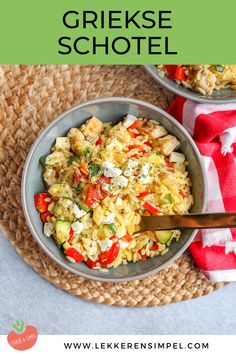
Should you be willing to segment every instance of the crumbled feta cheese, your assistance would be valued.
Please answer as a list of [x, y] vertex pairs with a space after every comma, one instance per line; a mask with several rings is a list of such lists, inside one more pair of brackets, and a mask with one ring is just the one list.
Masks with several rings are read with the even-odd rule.
[[84, 227], [83, 224], [77, 221], [75, 223], [71, 224], [71, 227], [74, 232], [76, 233], [74, 234], [79, 234], [83, 231]]
[[128, 129], [137, 119], [138, 118], [132, 115], [133, 114], [129, 114], [124, 118], [123, 125], [124, 127]]
[[147, 185], [145, 184], [150, 184], [152, 181], [153, 180], [152, 177], [145, 175], [141, 175], [143, 174], [139, 175], [139, 177], [138, 177], [140, 182], [142, 182], [140, 183]]
[[102, 252], [108, 251], [107, 250], [111, 247], [113, 243], [112, 240], [108, 239], [103, 239], [105, 240], [98, 240], [98, 242], [100, 246]]
[[106, 216], [105, 216], [103, 220], [103, 224], [110, 224], [114, 222], [115, 218], [115, 214], [110, 214]]
[[53, 223], [47, 223], [47, 221], [44, 225], [44, 234], [46, 237], [50, 237], [54, 232], [54, 227]]
[[163, 126], [159, 125], [160, 126], [156, 126], [152, 131], [150, 134], [151, 137], [154, 138], [159, 138], [164, 136], [168, 134], [166, 130]]
[[170, 155], [169, 160], [170, 162], [183, 163], [185, 160], [185, 155], [181, 153], [176, 152], [172, 152]]
[[143, 165], [140, 172], [141, 173], [145, 175], [148, 175], [149, 171], [149, 163], [148, 165], [147, 163]]
[[126, 166], [124, 171], [124, 175], [127, 176], [127, 177], [132, 175], [134, 171], [135, 170], [136, 170], [139, 164], [138, 163], [136, 160], [130, 159], [128, 162], [127, 166]]
[[74, 212], [76, 218], [78, 219], [87, 214], [86, 213], [86, 212], [78, 207], [77, 204], [74, 204], [73, 208], [73, 212]]
[[112, 163], [108, 161], [105, 161], [102, 166], [103, 166], [103, 172], [106, 177], [116, 177], [121, 175], [122, 174], [122, 170], [117, 167]]
[[127, 167], [130, 168], [136, 169], [137, 168], [139, 164], [136, 160], [130, 159], [128, 162], [128, 163]]
[[125, 188], [128, 184], [128, 179], [126, 177], [122, 176], [118, 176], [111, 179], [111, 184], [112, 184], [116, 187]]

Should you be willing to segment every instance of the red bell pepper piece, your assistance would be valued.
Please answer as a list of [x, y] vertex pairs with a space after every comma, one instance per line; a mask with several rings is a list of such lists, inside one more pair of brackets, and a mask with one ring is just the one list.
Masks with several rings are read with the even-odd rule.
[[43, 213], [47, 211], [49, 205], [52, 201], [51, 196], [47, 193], [40, 193], [35, 195], [34, 194], [34, 198], [36, 209], [41, 213]]
[[98, 263], [98, 261], [93, 261], [89, 259], [86, 261], [87, 266], [91, 269], [95, 269], [93, 268], [96, 267]]
[[[129, 152], [130, 151], [134, 149], [138, 149], [139, 153], [144, 153], [147, 151], [140, 145], [129, 145], [128, 148]], [[133, 158], [138, 158], [138, 154], [134, 154], [130, 157]]]
[[85, 199], [85, 203], [88, 207], [92, 207], [95, 203], [99, 202], [108, 196], [108, 192], [103, 190], [102, 187], [102, 183], [98, 183], [95, 185], [90, 185], [87, 189], [87, 191]]
[[180, 65], [166, 65], [164, 66], [167, 72], [167, 76], [168, 78], [173, 80], [177, 79], [181, 81], [185, 80], [186, 78], [186, 76], [184, 68]]
[[184, 191], [180, 191], [179, 193], [184, 199], [186, 197], [186, 193]]
[[151, 248], [152, 251], [158, 251], [159, 248], [158, 245], [153, 245]]
[[85, 203], [88, 207], [92, 207], [95, 203], [99, 201], [99, 197], [98, 190], [94, 187], [96, 186], [90, 185], [87, 190], [87, 194], [85, 198]]
[[126, 242], [131, 242], [133, 239], [128, 233], [120, 239], [123, 241]]
[[102, 144], [102, 140], [99, 136], [95, 144], [97, 146]]
[[42, 213], [41, 214], [41, 221], [42, 219], [43, 223], [46, 223], [47, 222], [49, 217], [53, 216], [53, 215], [50, 211], [46, 211]]
[[74, 174], [74, 178], [77, 183], [80, 183], [82, 181], [83, 177], [86, 179], [90, 178], [89, 177], [89, 172], [86, 164], [85, 163], [81, 163], [78, 167], [78, 169]]
[[152, 215], [157, 215], [161, 212], [160, 211], [157, 207], [150, 203], [146, 202], [145, 202], [143, 206], [144, 206], [145, 209], [149, 211]]
[[147, 259], [147, 255], [145, 253], [144, 255], [140, 252], [143, 250], [139, 250], [138, 252], [140, 255], [142, 260], [143, 260]]
[[103, 184], [110, 184], [111, 182], [111, 177], [107, 177], [103, 176], [104, 177], [100, 177], [97, 183], [102, 185]]
[[74, 232], [72, 228], [71, 228], [69, 232], [69, 239], [68, 237], [67, 241], [69, 244], [72, 240], [74, 235]]
[[128, 148], [129, 152], [130, 151], [134, 149], [139, 149], [137, 150], [141, 153], [147, 152], [146, 151], [143, 146], [139, 145], [129, 145]]
[[146, 190], [138, 194], [140, 195], [136, 196], [139, 198], [142, 198], [149, 194], [150, 194], [150, 190], [148, 189], [146, 189]]
[[173, 168], [175, 163], [174, 162], [170, 162], [168, 157], [166, 156], [165, 155], [164, 159], [167, 165], [167, 167]]
[[115, 261], [115, 260], [118, 256], [120, 248], [120, 246], [118, 242], [114, 242], [113, 244], [108, 251], [101, 253], [99, 257], [99, 261], [102, 266], [107, 266], [113, 262]]
[[177, 77], [175, 77], [176, 71], [178, 66], [176, 65], [164, 65], [165, 68], [167, 72], [167, 77], [172, 80], [173, 80]]
[[75, 248], [71, 247], [70, 247], [65, 250], [65, 255], [68, 257], [73, 258], [76, 263], [80, 263], [84, 258]]
[[136, 132], [129, 129], [128, 128], [129, 135], [130, 133], [131, 138], [135, 138], [141, 134], [137, 133]]
[[151, 142], [147, 142], [149, 141], [145, 142], [144, 143], [144, 144], [150, 147], [152, 146]]
[[75, 173], [74, 174], [74, 178], [77, 183], [81, 183], [83, 177], [82, 176], [82, 175]]

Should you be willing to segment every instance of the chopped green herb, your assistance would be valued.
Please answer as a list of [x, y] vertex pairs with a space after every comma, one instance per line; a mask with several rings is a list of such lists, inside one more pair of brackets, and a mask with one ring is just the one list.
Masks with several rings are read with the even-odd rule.
[[90, 177], [91, 178], [95, 176], [99, 173], [101, 169], [99, 165], [95, 164], [91, 164], [89, 167], [89, 171]]
[[86, 157], [89, 153], [89, 149], [87, 146], [83, 151], [83, 155]]
[[114, 223], [112, 223], [108, 225], [108, 227], [109, 231], [110, 231], [114, 234], [116, 234], [116, 227]]
[[224, 66], [222, 65], [216, 65], [215, 67], [217, 72], [223, 72], [224, 70]]
[[72, 164], [74, 162], [78, 162], [79, 161], [79, 157], [75, 155], [74, 155], [69, 158], [69, 162]]
[[47, 155], [44, 155], [40, 157], [39, 161], [44, 168], [46, 165], [46, 161]]
[[169, 194], [166, 194], [164, 198], [170, 202], [168, 203], [172, 203], [173, 201], [173, 199], [171, 193], [167, 193]]

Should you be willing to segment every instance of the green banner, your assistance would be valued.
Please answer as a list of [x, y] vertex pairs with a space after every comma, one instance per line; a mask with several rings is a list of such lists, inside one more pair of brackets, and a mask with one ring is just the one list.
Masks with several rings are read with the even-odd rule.
[[0, 31], [1, 45], [0, 64], [64, 64], [149, 64], [162, 63], [171, 64], [186, 63], [190, 64], [211, 63], [234, 64], [236, 56], [236, 48], [234, 44], [236, 0], [225, 0], [221, 2], [214, 0], [199, 0], [193, 1], [183, 0], [72, 0], [7, 0], [0, 3]]

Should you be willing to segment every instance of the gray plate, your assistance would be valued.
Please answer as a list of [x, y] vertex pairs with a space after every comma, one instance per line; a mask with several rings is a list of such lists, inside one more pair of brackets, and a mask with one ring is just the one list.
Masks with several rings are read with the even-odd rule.
[[182, 85], [177, 84], [174, 80], [170, 80], [167, 76], [161, 76], [158, 72], [155, 65], [144, 65], [145, 70], [159, 83], [171, 91], [178, 95], [182, 96], [191, 100], [203, 103], [215, 103], [219, 104], [226, 103], [231, 103], [236, 102], [236, 91], [229, 88], [225, 88], [218, 91], [214, 89], [212, 96], [204, 96], [197, 92], [188, 88], [186, 88]]
[[157, 272], [171, 264], [174, 260], [182, 254], [192, 240], [196, 233], [188, 230], [183, 232], [179, 242], [173, 242], [168, 253], [160, 257], [157, 257], [136, 263], [130, 263], [111, 270], [105, 273], [90, 269], [83, 263], [75, 264], [68, 261], [65, 257], [62, 251], [59, 250], [52, 239], [44, 236], [42, 230], [42, 223], [34, 205], [34, 194], [44, 191], [45, 189], [42, 178], [42, 168], [38, 161], [41, 156], [49, 153], [51, 147], [57, 136], [65, 136], [71, 127], [79, 127], [90, 117], [94, 115], [104, 122], [111, 122], [115, 124], [121, 120], [126, 114], [130, 113], [137, 116], [151, 118], [161, 123], [169, 132], [177, 137], [181, 142], [180, 150], [184, 152], [188, 161], [190, 162], [189, 169], [190, 176], [193, 182], [193, 192], [195, 200], [195, 204], [191, 211], [195, 212], [199, 212], [203, 211], [205, 207], [206, 185], [206, 179], [204, 169], [200, 155], [193, 141], [189, 135], [178, 122], [165, 112], [158, 108], [150, 104], [140, 101], [128, 98], [110, 97], [112, 98], [100, 98], [77, 106], [67, 111], [43, 130], [33, 145], [28, 155], [24, 168], [22, 180], [22, 203], [23, 209], [27, 223], [34, 238], [42, 248], [53, 260], [66, 269], [83, 277], [99, 281], [113, 282], [140, 279]]

